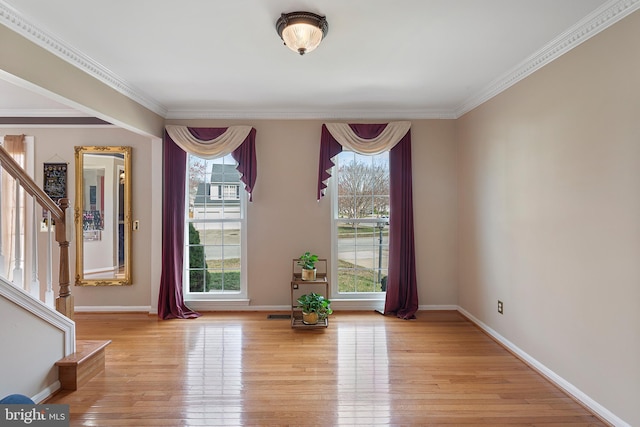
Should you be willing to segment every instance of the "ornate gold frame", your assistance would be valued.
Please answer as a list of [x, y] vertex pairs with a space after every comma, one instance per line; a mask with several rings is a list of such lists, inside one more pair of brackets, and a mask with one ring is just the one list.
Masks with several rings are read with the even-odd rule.
[[[75, 151], [75, 176], [76, 194], [74, 214], [76, 236], [76, 263], [75, 286], [114, 286], [131, 285], [131, 237], [132, 225], [131, 202], [131, 147], [125, 146], [76, 146]], [[116, 175], [116, 170], [112, 170], [111, 182], [115, 189], [115, 180], [124, 187], [123, 208], [124, 215], [120, 222], [113, 213], [114, 230], [119, 230], [119, 224], [123, 223], [124, 245], [124, 265], [114, 272], [111, 278], [107, 272], [106, 277], [88, 278], [84, 268], [85, 262], [84, 257], [85, 253], [84, 222], [84, 177], [85, 155], [98, 155], [111, 154], [119, 158], [123, 157], [124, 173]], [[112, 239], [114, 247], [118, 236], [105, 236]]]

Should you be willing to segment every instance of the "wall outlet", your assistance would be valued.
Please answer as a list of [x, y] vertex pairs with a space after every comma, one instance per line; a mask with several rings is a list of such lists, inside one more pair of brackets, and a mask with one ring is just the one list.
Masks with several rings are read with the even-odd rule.
[[498, 301], [498, 312], [499, 314], [503, 314], [503, 302], [499, 300]]

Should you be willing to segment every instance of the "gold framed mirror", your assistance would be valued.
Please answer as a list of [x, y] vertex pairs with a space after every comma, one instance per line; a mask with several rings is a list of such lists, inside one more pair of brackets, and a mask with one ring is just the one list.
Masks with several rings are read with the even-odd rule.
[[123, 146], [76, 146], [75, 150], [76, 178], [75, 221], [76, 239], [76, 274], [75, 285], [80, 286], [113, 286], [131, 284], [131, 232], [132, 228], [131, 211], [131, 147]]

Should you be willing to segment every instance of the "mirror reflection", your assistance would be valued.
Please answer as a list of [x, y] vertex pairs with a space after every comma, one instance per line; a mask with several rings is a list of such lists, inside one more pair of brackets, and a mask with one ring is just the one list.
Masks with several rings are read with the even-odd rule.
[[131, 147], [102, 146], [84, 147], [75, 148], [76, 166], [76, 196], [75, 211], [76, 233], [76, 285], [86, 286], [109, 285], [130, 285], [130, 233], [131, 229], [130, 190], [130, 157]]

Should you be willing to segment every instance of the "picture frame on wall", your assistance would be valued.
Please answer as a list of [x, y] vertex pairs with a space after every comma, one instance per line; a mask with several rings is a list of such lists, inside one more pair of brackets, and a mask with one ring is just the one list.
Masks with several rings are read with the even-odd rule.
[[[67, 197], [67, 179], [68, 163], [43, 163], [43, 191], [56, 203], [58, 203], [59, 199]], [[48, 214], [47, 210], [43, 208], [43, 218], [47, 218]]]

